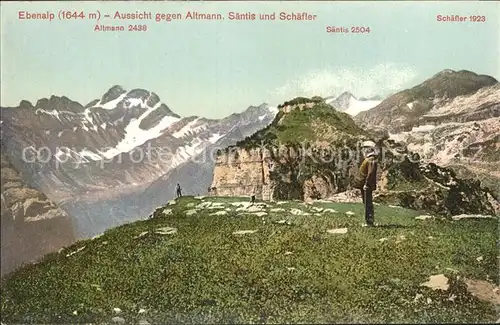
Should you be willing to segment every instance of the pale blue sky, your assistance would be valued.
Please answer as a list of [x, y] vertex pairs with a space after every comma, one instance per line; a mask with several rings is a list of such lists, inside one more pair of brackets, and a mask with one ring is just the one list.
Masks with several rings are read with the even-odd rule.
[[[416, 84], [444, 69], [466, 69], [500, 79], [499, 2], [378, 2], [289, 2], [178, 2], [174, 3], [152, 2], [79, 2], [61, 3], [51, 2], [29, 3], [15, 2], [1, 3], [1, 106], [16, 106], [23, 98], [35, 103], [37, 99], [53, 95], [64, 95], [83, 104], [100, 97], [110, 87], [117, 84], [127, 89], [142, 88], [156, 92], [165, 103], [182, 116], [195, 115], [221, 117], [264, 102], [275, 105], [299, 95], [334, 95], [346, 90], [358, 96], [386, 95]], [[94, 21], [23, 21], [17, 19], [17, 11], [56, 11], [60, 9], [94, 11], [99, 10], [104, 13], [145, 11], [184, 14], [189, 10], [226, 14], [225, 21], [209, 21], [141, 22], [148, 25], [148, 32], [93, 32]], [[309, 12], [318, 16], [317, 21], [232, 21], [227, 18], [229, 11], [262, 13], [273, 12]], [[437, 14], [486, 15], [487, 23], [445, 23], [436, 21]], [[368, 26], [371, 30], [370, 34], [327, 34], [326, 25], [345, 26]], [[106, 24], [120, 23], [109, 19]]]

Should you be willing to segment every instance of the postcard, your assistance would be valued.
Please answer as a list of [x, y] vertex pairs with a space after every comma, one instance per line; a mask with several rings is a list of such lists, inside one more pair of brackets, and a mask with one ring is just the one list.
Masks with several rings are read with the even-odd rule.
[[479, 1], [44, 1], [1, 3], [1, 281], [2, 324], [130, 324], [439, 323], [500, 323], [499, 261], [500, 173], [500, 3]]

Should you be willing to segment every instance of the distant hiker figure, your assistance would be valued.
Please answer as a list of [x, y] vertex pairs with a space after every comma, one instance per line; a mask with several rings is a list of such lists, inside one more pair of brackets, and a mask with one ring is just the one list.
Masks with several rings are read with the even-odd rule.
[[253, 188], [251, 196], [251, 203], [255, 203], [255, 191]]
[[182, 190], [179, 184], [177, 183], [176, 191], [177, 197], [178, 198], [180, 198], [182, 195]]
[[356, 187], [360, 189], [364, 205], [365, 211], [365, 219], [367, 226], [374, 226], [374, 216], [373, 195], [373, 191], [376, 190], [377, 164], [377, 155], [376, 151], [374, 147], [371, 147], [366, 150], [365, 154], [365, 158], [361, 164], [356, 184]]

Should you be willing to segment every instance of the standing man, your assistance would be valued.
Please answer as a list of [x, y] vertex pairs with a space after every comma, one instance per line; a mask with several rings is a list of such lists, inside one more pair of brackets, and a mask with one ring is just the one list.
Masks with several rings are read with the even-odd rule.
[[358, 181], [356, 185], [361, 191], [362, 196], [365, 209], [365, 219], [367, 226], [372, 227], [374, 226], [374, 216], [373, 195], [373, 191], [376, 190], [377, 174], [378, 163], [377, 162], [377, 153], [374, 147], [371, 147], [366, 150], [365, 154], [365, 158], [362, 163], [359, 170]]
[[182, 195], [182, 190], [178, 182], [177, 185], [176, 190], [177, 198], [180, 198]]

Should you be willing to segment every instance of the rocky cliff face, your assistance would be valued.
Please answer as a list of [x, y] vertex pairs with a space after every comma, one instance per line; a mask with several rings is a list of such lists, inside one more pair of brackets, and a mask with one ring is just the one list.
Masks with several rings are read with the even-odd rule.
[[74, 242], [75, 238], [71, 220], [67, 213], [59, 208], [42, 193], [25, 185], [18, 173], [2, 153], [1, 158], [1, 272], [2, 276], [25, 263], [34, 262], [46, 254], [57, 250]]
[[409, 208], [424, 211], [430, 211], [442, 215], [450, 216], [464, 214], [481, 214], [494, 215], [500, 213], [500, 204], [492, 195], [490, 191], [482, 187], [479, 180], [459, 178], [452, 169], [440, 167], [432, 163], [428, 164], [417, 162], [413, 162], [407, 159], [391, 165], [383, 174], [381, 182], [384, 186], [375, 196], [374, 200], [378, 202], [398, 205]]
[[324, 198], [349, 188], [357, 166], [357, 157], [352, 156], [361, 140], [367, 140], [365, 132], [356, 126], [347, 114], [336, 111], [329, 105], [319, 100], [297, 98], [280, 106], [280, 111], [273, 122], [267, 127], [233, 146], [219, 153], [214, 171], [214, 178], [211, 187], [211, 195], [230, 196], [248, 196], [255, 192], [256, 197], [266, 200]]
[[[414, 127], [430, 121], [438, 121], [446, 116], [445, 111], [440, 108], [451, 103], [456, 97], [470, 95], [476, 93], [480, 88], [491, 86], [498, 84], [497, 80], [489, 76], [483, 75], [478, 75], [472, 72], [464, 70], [460, 71], [444, 70], [418, 85], [410, 89], [405, 90], [388, 97], [375, 107], [367, 111], [359, 113], [355, 118], [358, 124], [371, 129], [384, 128], [393, 133], [411, 130]], [[476, 118], [484, 114], [484, 112], [478, 112], [477, 116], [469, 115], [467, 119]], [[460, 106], [459, 101], [455, 102]]]
[[213, 180], [209, 193], [214, 196], [246, 196], [255, 195], [257, 199], [272, 200], [272, 183], [270, 177], [270, 172], [273, 167], [273, 161], [268, 150], [258, 148], [252, 149], [241, 149], [236, 147], [229, 150], [218, 155], [215, 165]]

